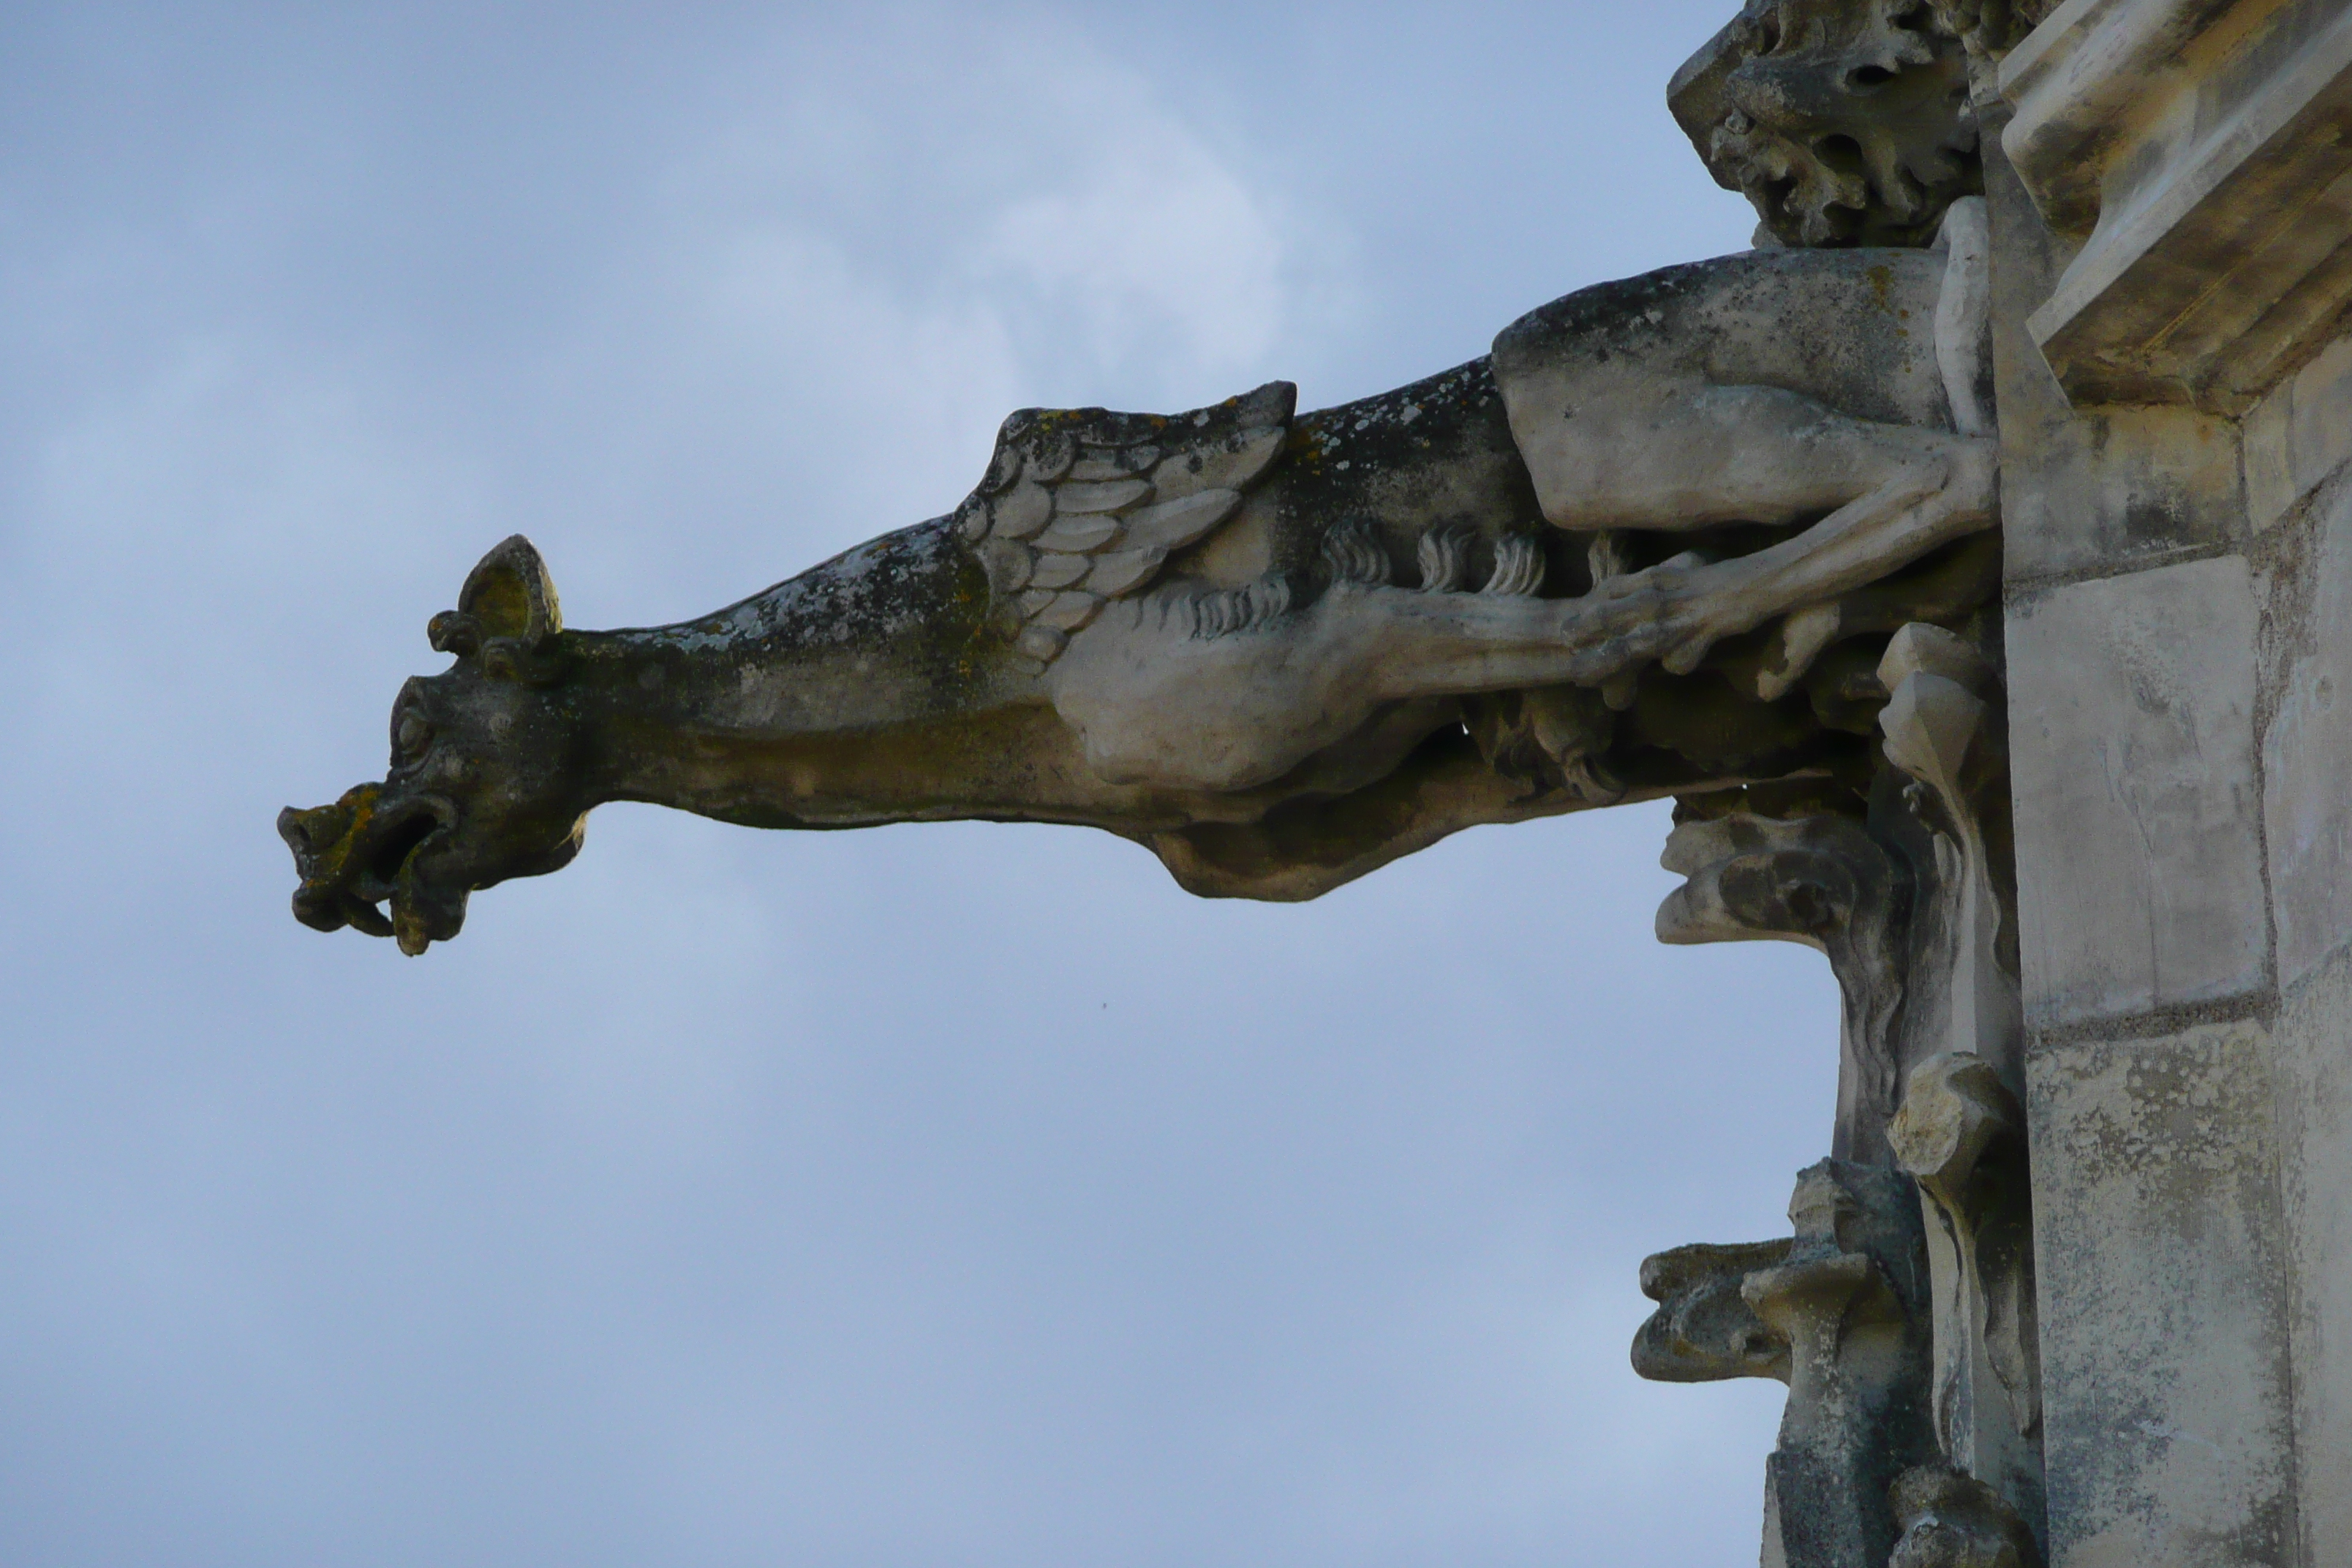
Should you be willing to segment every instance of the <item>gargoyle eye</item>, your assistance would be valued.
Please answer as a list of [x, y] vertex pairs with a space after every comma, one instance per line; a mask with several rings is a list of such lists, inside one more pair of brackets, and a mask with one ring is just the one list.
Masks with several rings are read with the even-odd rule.
[[395, 763], [404, 763], [415, 761], [421, 756], [432, 739], [433, 728], [428, 720], [415, 708], [404, 708], [395, 717], [393, 729], [393, 747]]

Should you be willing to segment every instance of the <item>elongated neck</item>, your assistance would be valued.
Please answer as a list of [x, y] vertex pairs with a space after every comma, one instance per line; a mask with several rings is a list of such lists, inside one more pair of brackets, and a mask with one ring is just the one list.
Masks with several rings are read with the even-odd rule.
[[1009, 668], [988, 625], [985, 580], [940, 521], [884, 536], [734, 606], [672, 626], [566, 635], [567, 691], [576, 702], [582, 767], [591, 801], [643, 800], [756, 826], [837, 826], [976, 816], [1066, 820], [1124, 813], [1136, 803], [1095, 779], [1036, 683]]

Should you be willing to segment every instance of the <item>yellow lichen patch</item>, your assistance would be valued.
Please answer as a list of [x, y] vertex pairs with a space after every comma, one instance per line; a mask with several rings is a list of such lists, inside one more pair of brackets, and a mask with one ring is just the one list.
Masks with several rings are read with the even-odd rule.
[[522, 637], [528, 632], [531, 609], [529, 595], [520, 578], [508, 572], [487, 574], [477, 588], [467, 608], [480, 622], [487, 637]]
[[381, 784], [366, 784], [353, 787], [332, 805], [303, 812], [297, 819], [305, 834], [313, 869], [308, 884], [324, 887], [341, 882], [354, 846], [362, 840], [382, 795]]

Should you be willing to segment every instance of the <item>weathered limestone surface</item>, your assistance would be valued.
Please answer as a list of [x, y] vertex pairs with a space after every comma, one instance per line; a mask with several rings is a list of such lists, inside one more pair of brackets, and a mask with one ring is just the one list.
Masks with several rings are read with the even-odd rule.
[[677, 626], [597, 634], [565, 628], [547, 565], [518, 537], [486, 556], [429, 634], [456, 664], [404, 689], [386, 778], [280, 824], [304, 879], [297, 912], [315, 925], [394, 934], [412, 954], [457, 934], [471, 891], [568, 864], [595, 805], [646, 800], [760, 826], [826, 826], [964, 816], [1092, 824], [1144, 842], [1195, 892], [1307, 899], [1465, 826], [1797, 775], [1867, 787], [1874, 668], [1887, 635], [1915, 619], [1964, 623], [1991, 588], [1975, 538], [1995, 524], [1996, 451], [1976, 396], [1987, 293], [1980, 215], [1962, 203], [1946, 248], [1743, 253], [1581, 290], [1513, 322], [1486, 359], [1379, 397], [1300, 416], [1286, 383], [1181, 416], [1028, 409], [1006, 420], [987, 473], [951, 515], [885, 537], [740, 604]]
[[2352, 430], [2352, 392], [2342, 382], [2352, 358], [2340, 344], [2322, 355], [2263, 406], [2294, 405], [2292, 418], [2249, 418], [2249, 446], [2297, 480], [2274, 516], [2256, 515], [2265, 600], [2262, 752], [2280, 994], [2274, 1041], [2282, 1203], [2290, 1258], [2299, 1507], [2306, 1564], [2352, 1561], [2352, 791], [2346, 783], [2352, 748], [2352, 497], [2344, 480], [2344, 431]]
[[2284, 1228], [2289, 1251], [2297, 1505], [2305, 1568], [2352, 1562], [2352, 946], [2339, 945], [2327, 960], [2284, 986], [2274, 1043]]
[[2352, 109], [2352, 14], [2332, 0], [2227, 5], [2207, 0], [2071, 0], [2006, 58], [1999, 80], [2017, 112], [2002, 141], [2053, 227], [2080, 247], [2027, 326], [2070, 393], [2080, 404], [2185, 402], [2235, 416], [2321, 347], [2352, 292], [2352, 258], [2339, 244], [2352, 219], [2352, 149], [2341, 133]]
[[[1877, 668], [1886, 763], [1859, 818], [1789, 790], [1720, 792], [1683, 801], [1663, 864], [1688, 879], [1659, 909], [1658, 932], [1668, 942], [1782, 939], [1814, 945], [1828, 955], [1845, 1003], [1833, 1159], [1800, 1178], [1794, 1243], [1685, 1247], [1647, 1260], [1642, 1286], [1661, 1306], [1634, 1342], [1635, 1370], [1665, 1382], [1773, 1374], [1791, 1382], [1781, 1446], [1769, 1464], [1764, 1562], [1816, 1564], [1892, 1560], [1916, 1568], [2036, 1563], [2044, 1506], [2031, 1193], [2025, 1137], [2000, 679], [1976, 645], [1938, 626], [1913, 624], [1894, 634]], [[1871, 1363], [1858, 1323], [1894, 1321], [1856, 1258], [1823, 1251], [1822, 1215], [1877, 1212], [1883, 1235], [1921, 1235], [1926, 1248], [1906, 1266], [1904, 1355]], [[1869, 1419], [1841, 1389], [1870, 1385]]]
[[[2216, 551], [2234, 536], [2242, 496], [2238, 432], [2229, 421], [2186, 406], [2073, 405], [2032, 337], [2026, 322], [2062, 276], [2071, 248], [2043, 220], [1994, 140], [1989, 143], [1985, 177], [1996, 243], [1992, 263], [1991, 351], [2004, 454], [2002, 496], [2007, 577], [2015, 584], [2102, 573]], [[1990, 130], [2006, 123], [2005, 110], [1996, 102], [1979, 110]]]
[[2352, 402], [2352, 338], [2336, 338], [2249, 412], [2244, 421], [2244, 466], [2249, 524], [2257, 533], [2284, 519], [2352, 458], [2352, 426], [2342, 416]]
[[2070, 0], [2006, 58], [1999, 80], [2015, 111], [1988, 171], [1994, 229], [1994, 353], [2000, 394], [2026, 1010], [2036, 1033], [2029, 1078], [2045, 1387], [2053, 1563], [2352, 1563], [2352, 1158], [2347, 1154], [2352, 830], [2352, 729], [2337, 710], [2352, 631], [2342, 472], [2352, 448], [2352, 346], [2341, 321], [2352, 273], [2352, 11], [2332, 1]]
[[2046, 1516], [2038, 1301], [2032, 1257], [2034, 1231], [2024, 1112], [1996, 1064], [1981, 1055], [1954, 1050], [1916, 1066], [1890, 1136], [1899, 1163], [1917, 1182], [1924, 1196], [1935, 1317], [1933, 1406], [1939, 1446], [1950, 1470], [1982, 1482], [1991, 1495], [1974, 1505], [1981, 1511], [1998, 1503], [2031, 1537]]
[[2038, 1542], [1994, 1489], [1951, 1466], [1923, 1466], [1906, 1472], [1895, 1481], [1891, 1494], [1898, 1522], [1904, 1532], [1889, 1560], [1888, 1568], [2031, 1568], [2042, 1559]]
[[2063, 1025], [2248, 996], [2267, 984], [2267, 938], [2253, 741], [2255, 609], [2244, 560], [2235, 555], [2065, 585], [2011, 603], [2011, 721], [2027, 1019], [2037, 1026]]
[[2071, 1568], [2184, 1568], [2292, 1562], [2295, 1520], [2284, 1273], [2270, 1140], [2273, 1099], [2267, 1032], [2250, 1022], [2139, 1039], [2041, 1046], [2028, 1067], [2041, 1300], [2052, 1562]]
[[[2263, 649], [2274, 645], [2278, 572], [2252, 558], [2250, 517], [2285, 513], [2323, 481], [2331, 437], [2323, 405], [2340, 376], [2321, 342], [2237, 351], [2220, 314], [2259, 312], [2271, 298], [2254, 274], [2190, 321], [2177, 290], [2202, 266], [2201, 291], [2215, 293], [2214, 237], [2230, 206], [2180, 207], [2189, 163], [2241, 144], [2194, 111], [2226, 86], [2169, 59], [2160, 70], [2127, 62], [2200, 37], [2221, 54], [2269, 26], [2248, 7], [2074, 3], [2012, 55], [2001, 77], [2019, 106], [2002, 143], [2026, 171], [1988, 160], [1994, 230], [1994, 351], [2003, 441], [2012, 751], [2025, 1011], [2034, 1035], [2028, 1073], [2051, 1561], [2054, 1566], [2334, 1562], [2310, 1555], [2307, 1435], [2325, 1425], [2294, 1366], [2316, 1318], [2297, 1310], [2299, 1224], [2282, 1200], [2281, 1109], [2292, 1098], [2261, 1017], [2274, 1003], [2273, 878], [2281, 864], [2263, 819], [2277, 811]], [[2263, 377], [2287, 378], [2242, 428], [2229, 419], [2263, 392]], [[2168, 310], [2184, 323], [2173, 342], [2155, 342], [2146, 321]], [[2261, 83], [2242, 79], [2226, 90], [2260, 100]]]
[[[2352, 626], [2352, 496], [2341, 492], [2279, 540], [2279, 559], [2268, 574], [2272, 675], [2263, 749], [2265, 829], [2277, 928], [2279, 980], [2290, 986], [2352, 938], [2352, 813], [2347, 813], [2347, 765], [2352, 765], [2352, 640], [2343, 634]], [[2340, 418], [2352, 405], [2349, 400], [2335, 408]]]
[[1877, 1568], [1899, 1535], [1889, 1494], [1896, 1477], [1934, 1453], [1926, 1391], [1929, 1331], [1927, 1269], [1916, 1202], [1905, 1178], [1886, 1169], [1827, 1160], [1800, 1174], [1790, 1209], [1795, 1240], [1783, 1262], [1747, 1276], [1741, 1292], [1759, 1318], [1790, 1345], [1790, 1394], [1776, 1449], [1767, 1459], [1763, 1568]]

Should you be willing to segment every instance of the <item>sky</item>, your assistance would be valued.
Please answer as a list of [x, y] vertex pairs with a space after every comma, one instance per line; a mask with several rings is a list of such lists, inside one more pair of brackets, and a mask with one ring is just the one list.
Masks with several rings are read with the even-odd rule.
[[382, 774], [388, 707], [474, 560], [513, 531], [541, 546], [574, 626], [652, 624], [713, 608], [961, 498], [1017, 405], [1189, 409], [1280, 375], [1319, 407], [1471, 359], [1516, 315], [1579, 286], [1743, 247], [1751, 216], [1709, 181], [1663, 107], [1670, 70], [1728, 16], [1725, 5], [130, 5], [16, 2], [0, 26], [0, 1560], [16, 1568], [449, 1564], [1405, 1568], [1751, 1561], [1779, 1384], [1647, 1385], [1626, 1364], [1649, 1251], [1781, 1235], [1791, 1175], [1826, 1152], [1836, 1058], [1835, 989], [1819, 955], [1786, 944], [1659, 948], [1663, 805], [1467, 833], [1305, 906], [1193, 900], [1135, 846], [1081, 829], [967, 824], [763, 834], [636, 805], [601, 809], [572, 868], [476, 896], [463, 937], [424, 956], [297, 926], [274, 815]]

